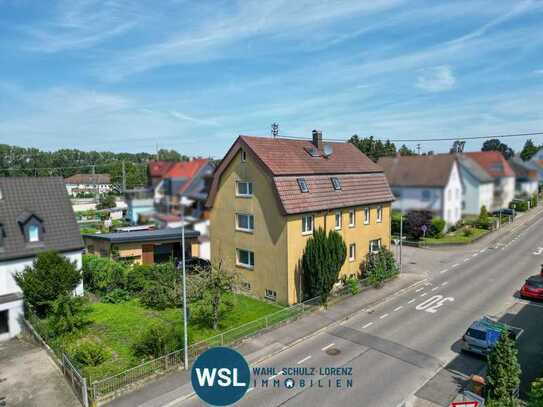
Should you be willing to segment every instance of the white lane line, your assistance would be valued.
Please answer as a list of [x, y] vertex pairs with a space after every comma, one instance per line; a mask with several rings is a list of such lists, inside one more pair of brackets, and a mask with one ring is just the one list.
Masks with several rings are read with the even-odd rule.
[[395, 312], [396, 312], [404, 308], [402, 307], [404, 306], [399, 306], [392, 311]]
[[301, 364], [310, 359], [311, 357], [311, 355], [308, 356], [297, 362], [297, 364]]
[[471, 259], [467, 258], [462, 261], [466, 262], [470, 260]]
[[479, 253], [477, 252], [475, 253], [474, 254], [473, 252], [472, 257], [474, 257], [478, 256]]
[[487, 249], [488, 248], [484, 248], [480, 250], [479, 253], [484, 253]]
[[417, 299], [412, 299], [407, 303], [410, 304], [411, 304], [415, 302], [416, 300]]
[[446, 281], [442, 283], [441, 286], [446, 286], [448, 283], [448, 281]]
[[364, 329], [369, 327], [374, 324], [372, 323], [374, 322], [370, 322], [366, 324], [362, 327]]
[[383, 319], [389, 316], [388, 312], [387, 314], [384, 314], [379, 317], [379, 319]]
[[248, 389], [247, 392], [247, 393], [255, 389], [253, 388], [255, 387], [252, 387]]
[[449, 269], [443, 269], [445, 270], [441, 270], [440, 273], [443, 274], [449, 271], [447, 270]]
[[420, 297], [424, 297], [428, 294], [426, 293], [424, 293], [420, 295]]
[[415, 291], [417, 293], [424, 290], [424, 288], [420, 288]]
[[454, 264], [450, 267], [454, 268], [459, 266], [459, 264], [457, 263], [455, 264]]
[[326, 346], [321, 349], [323, 351], [325, 351], [335, 345], [333, 344], [335, 343], [332, 343]]
[[437, 286], [433, 288], [432, 287], [431, 291], [435, 291], [439, 289], [439, 287]]

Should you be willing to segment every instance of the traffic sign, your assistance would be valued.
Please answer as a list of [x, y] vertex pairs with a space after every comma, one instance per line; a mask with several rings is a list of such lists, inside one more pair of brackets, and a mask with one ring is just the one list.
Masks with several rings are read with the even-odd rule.
[[457, 402], [453, 402], [451, 405], [451, 407], [477, 407], [479, 406], [479, 402], [477, 401], [461, 401]]

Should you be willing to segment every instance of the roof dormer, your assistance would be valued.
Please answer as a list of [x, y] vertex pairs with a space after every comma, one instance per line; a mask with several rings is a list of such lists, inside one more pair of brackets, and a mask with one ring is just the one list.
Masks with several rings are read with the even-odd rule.
[[43, 226], [43, 220], [36, 215], [28, 212], [24, 212], [16, 218], [19, 225], [24, 236], [25, 241], [29, 243], [36, 243], [42, 241], [45, 230]]

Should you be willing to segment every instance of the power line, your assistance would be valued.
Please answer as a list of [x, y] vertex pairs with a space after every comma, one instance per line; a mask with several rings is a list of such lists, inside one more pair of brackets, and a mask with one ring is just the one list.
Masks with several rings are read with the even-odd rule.
[[[92, 169], [94, 167], [104, 167], [121, 164], [122, 167], [122, 161], [118, 161], [120, 162], [115, 162], [99, 164], [91, 164], [79, 166], [72, 166], [50, 167], [40, 167], [18, 168], [0, 168], [1, 171], [46, 171], [44, 170], [52, 171], [68, 169], [79, 169], [88, 168]], [[147, 166], [149, 163], [129, 163], [130, 165], [137, 166]]]

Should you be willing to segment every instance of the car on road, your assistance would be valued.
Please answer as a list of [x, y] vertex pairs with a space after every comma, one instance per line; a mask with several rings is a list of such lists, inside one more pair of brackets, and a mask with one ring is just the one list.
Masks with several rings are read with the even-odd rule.
[[520, 291], [521, 298], [526, 299], [532, 299], [543, 300], [543, 274], [539, 274], [541, 275], [536, 275], [528, 278], [525, 282]]
[[489, 354], [504, 333], [511, 336], [510, 337], [516, 340], [522, 334], [522, 329], [510, 326], [499, 322], [494, 318], [485, 315], [484, 317], [472, 323], [462, 338], [462, 351], [473, 353], [485, 356]]

